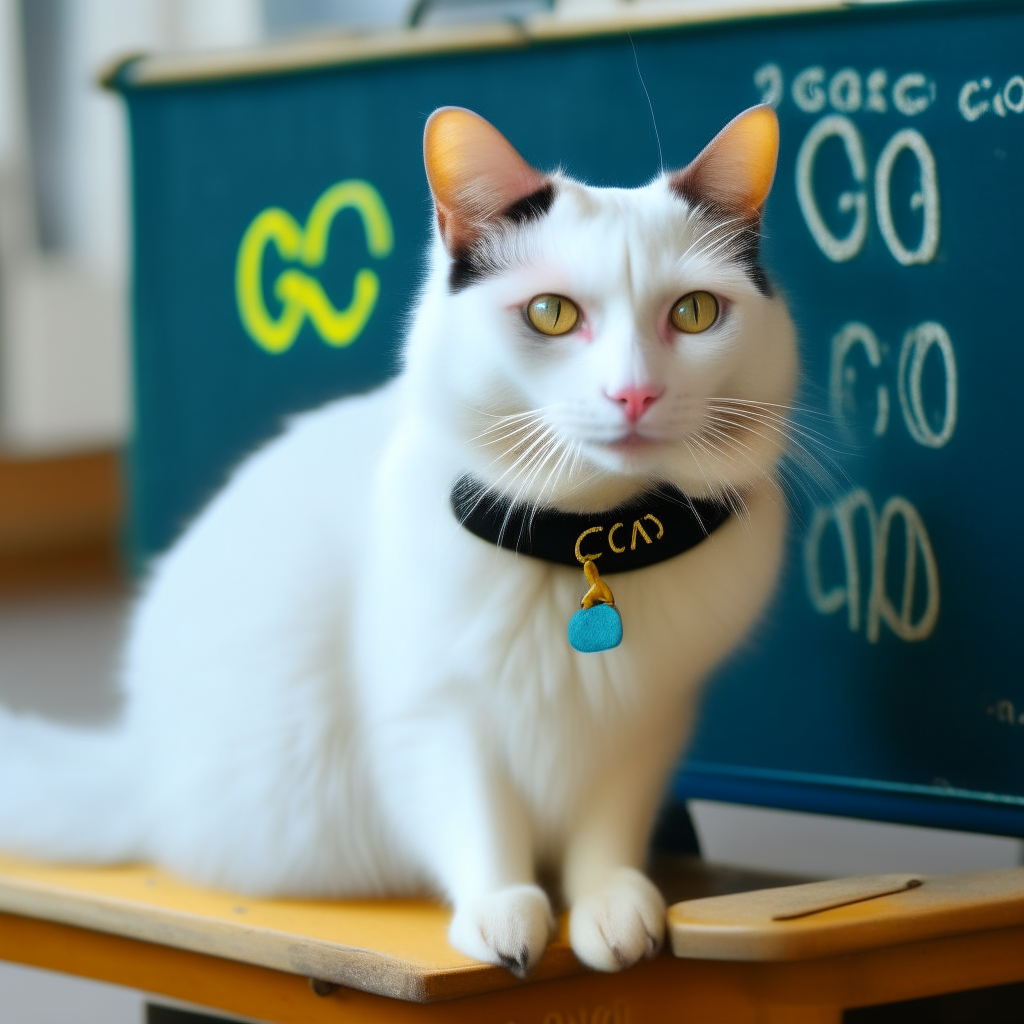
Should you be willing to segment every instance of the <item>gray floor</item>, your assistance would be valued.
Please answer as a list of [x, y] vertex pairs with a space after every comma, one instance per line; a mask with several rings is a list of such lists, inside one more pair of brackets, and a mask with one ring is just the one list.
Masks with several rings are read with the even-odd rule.
[[0, 963], [0, 1024], [144, 1024], [144, 997], [134, 991], [54, 973]]
[[[68, 721], [95, 722], [114, 716], [119, 705], [114, 673], [127, 607], [124, 598], [107, 592], [54, 599], [38, 599], [0, 604], [0, 699], [8, 708], [39, 713]], [[0, 1024], [142, 1024], [144, 999], [138, 992], [58, 974], [0, 963]]]
[[0, 604], [0, 701], [13, 710], [29, 710], [70, 721], [94, 722], [115, 715], [119, 699], [115, 683], [118, 652], [125, 626], [127, 603], [124, 597], [112, 592], [74, 595], [58, 599], [44, 598]]
[[[1021, 843], [1015, 840], [701, 802], [690, 805], [707, 860], [748, 868], [811, 876], [863, 874], [892, 871], [941, 873], [1009, 867], [1021, 862]], [[118, 703], [115, 675], [118, 649], [126, 617], [127, 601], [115, 595], [96, 594], [53, 600], [0, 604], [0, 701], [12, 708], [30, 710], [72, 721], [93, 722], [115, 715]], [[141, 993], [0, 963], [0, 1024], [142, 1024], [144, 999]]]

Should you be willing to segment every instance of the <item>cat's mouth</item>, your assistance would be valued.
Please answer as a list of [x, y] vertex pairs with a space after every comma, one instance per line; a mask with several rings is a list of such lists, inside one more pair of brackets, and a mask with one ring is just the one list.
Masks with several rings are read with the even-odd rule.
[[618, 438], [602, 444], [602, 447], [615, 452], [631, 454], [647, 451], [659, 444], [657, 440], [643, 435], [634, 431], [630, 431]]

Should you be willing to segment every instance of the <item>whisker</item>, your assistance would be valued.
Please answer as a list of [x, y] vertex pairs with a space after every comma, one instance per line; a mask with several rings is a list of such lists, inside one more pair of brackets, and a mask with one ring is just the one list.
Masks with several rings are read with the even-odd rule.
[[467, 443], [471, 444], [493, 435], [498, 435], [485, 441], [477, 447], [483, 447], [506, 439], [543, 421], [539, 418], [524, 421], [518, 425], [503, 424], [494, 426], [483, 432], [467, 439]]
[[[715, 490], [721, 500], [727, 504], [731, 512], [749, 524], [749, 510], [740, 491], [732, 485], [722, 482]], [[718, 455], [724, 458], [726, 454], [711, 438], [694, 436], [690, 439], [697, 441], [705, 452], [711, 456]], [[759, 470], [759, 474], [768, 478], [769, 474]]]
[[774, 426], [779, 429], [785, 428], [795, 430], [807, 436], [826, 442], [833, 440], [824, 433], [797, 423], [790, 419], [772, 411], [761, 411], [748, 409], [728, 408], [720, 408], [709, 403], [706, 407], [709, 411], [716, 413], [756, 420], [764, 425]]
[[[730, 224], [740, 222], [745, 218], [737, 217], [733, 217], [722, 221], [717, 221], [708, 228], [699, 236], [691, 242], [678, 259], [677, 264], [681, 262], [691, 255], [691, 251], [705, 238], [709, 235], [721, 230]], [[702, 254], [699, 252], [694, 255], [698, 256]], [[733, 229], [737, 231], [742, 229]]]
[[570, 457], [572, 450], [570, 446], [563, 444], [561, 454], [553, 467], [540, 490], [538, 500], [543, 497], [549, 486], [552, 487], [557, 480], [563, 466]]
[[538, 424], [536, 427], [523, 437], [518, 439], [508, 448], [503, 452], [498, 455], [488, 463], [487, 469], [511, 455], [519, 448], [537, 440], [537, 435], [551, 429], [543, 424]]
[[511, 427], [508, 433], [513, 433], [519, 430], [524, 429], [535, 423], [545, 422], [545, 410], [532, 410], [526, 413], [499, 417], [495, 423], [479, 434], [467, 439], [470, 443]]
[[528, 528], [528, 532], [532, 532], [533, 519], [542, 503], [546, 490], [557, 481], [561, 468], [571, 453], [571, 446], [561, 444], [561, 454], [548, 474], [538, 493], [537, 501], [531, 506]]
[[538, 451], [542, 451], [553, 434], [553, 428], [547, 426], [532, 442], [529, 446], [498, 479], [497, 483], [506, 475], [518, 468], [522, 471], [532, 464]]
[[[560, 445], [558, 438], [554, 436], [540, 451], [533, 461], [533, 468], [519, 489], [514, 498], [509, 510], [506, 514], [505, 522], [498, 536], [502, 536], [512, 510], [521, 503], [522, 495], [532, 486], [543, 467]], [[539, 503], [533, 503], [529, 517], [524, 517], [521, 523], [519, 537], [517, 543], [522, 541], [523, 532], [528, 526], [532, 527], [533, 515], [537, 508]]]
[[[791, 455], [795, 452], [804, 452], [819, 465], [823, 459], [833, 469], [845, 477], [845, 469], [835, 456], [847, 454], [840, 449], [829, 444], [827, 439], [816, 432], [802, 431], [791, 423], [784, 421], [763, 421], [753, 417], [744, 417], [744, 421], [739, 423], [719, 415], [712, 415], [709, 420], [723, 426], [743, 430], [770, 443], [775, 443], [772, 437], [756, 428], [762, 427], [773, 431], [777, 438], [783, 439], [787, 444], [787, 451]], [[811, 451], [812, 446], [817, 453]]]
[[806, 428], [773, 414], [763, 415], [748, 411], [729, 410], [724, 416], [721, 412], [712, 412], [710, 418], [722, 425], [747, 431], [768, 441], [768, 436], [756, 428], [760, 427], [769, 430], [786, 441], [790, 449], [805, 450], [818, 464], [823, 459], [835, 471], [845, 478], [846, 472], [838, 458], [846, 455], [850, 452], [834, 445], [830, 437], [810, 428]]
[[777, 410], [796, 409], [803, 414], [815, 412], [800, 407], [748, 400], [731, 400], [715, 399], [707, 405], [709, 426], [728, 435], [732, 441], [742, 443], [733, 432], [741, 431], [770, 444], [784, 443], [785, 447], [772, 472], [790, 498], [790, 509], [802, 520], [801, 501], [791, 499], [801, 498], [815, 505], [824, 497], [831, 501], [839, 489], [849, 483], [849, 475], [840, 458], [850, 452], [836, 445], [833, 438], [819, 430], [796, 423]]
[[722, 430], [710, 423], [705, 423], [705, 428], [714, 431], [717, 436], [728, 441], [731, 445], [739, 447], [746, 451], [749, 455], [745, 456], [750, 463], [755, 464], [753, 458], [757, 453], [750, 446], [745, 444], [737, 438], [735, 438], [726, 431]]
[[492, 496], [496, 501], [500, 494], [502, 481], [511, 473], [515, 474], [512, 479], [513, 486], [520, 474], [524, 460], [530, 465], [535, 457], [530, 455], [540, 445], [544, 445], [546, 436], [554, 432], [552, 427], [546, 427], [539, 437], [535, 438], [526, 451], [522, 452], [514, 462], [491, 484], [482, 491], [480, 495], [466, 514], [467, 518], [487, 496]]
[[706, 456], [712, 457], [712, 453], [708, 449], [704, 443], [698, 439], [694, 434], [688, 438], [684, 438], [684, 442], [694, 458], [694, 461], [702, 475], [707, 485], [709, 493], [717, 494], [719, 489], [713, 485], [707, 475], [702, 461], [693, 450], [689, 442], [692, 441], [703, 451]]
[[685, 258], [690, 262], [715, 258], [728, 258], [744, 248], [743, 236], [749, 232], [750, 228], [745, 225], [716, 237], [712, 238], [699, 250], [690, 254]]
[[725, 236], [711, 240], [702, 250], [692, 255], [691, 260], [716, 258], [723, 253], [730, 254], [730, 247], [734, 247], [738, 251], [741, 247], [739, 239], [747, 230], [742, 228], [736, 230]]
[[831, 456], [843, 454], [840, 449], [832, 447], [823, 436], [801, 430], [791, 423], [785, 421], [763, 420], [756, 417], [743, 417], [740, 422], [717, 413], [708, 417], [708, 421], [733, 430], [741, 430], [771, 443], [777, 443], [780, 439], [790, 446], [800, 449], [810, 450], [809, 445], [828, 453], [828, 460], [838, 465]]
[[807, 406], [794, 404], [776, 403], [761, 400], [720, 396], [714, 396], [707, 399], [707, 403], [719, 403], [754, 407], [779, 409], [791, 412], [804, 414], [831, 421], [832, 417], [829, 413]]
[[[521, 485], [514, 495], [506, 498], [507, 506], [501, 527], [498, 534], [498, 543], [501, 543], [510, 524], [511, 518], [520, 505], [520, 497], [523, 489]], [[515, 487], [517, 482], [528, 472], [545, 450], [543, 447], [540, 452], [536, 453], [510, 483], [510, 487]], [[520, 531], [520, 540], [522, 533], [522, 525]]]

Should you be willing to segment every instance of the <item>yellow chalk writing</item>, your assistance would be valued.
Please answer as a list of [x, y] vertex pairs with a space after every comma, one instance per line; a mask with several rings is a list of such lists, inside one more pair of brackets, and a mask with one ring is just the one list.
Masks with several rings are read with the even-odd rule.
[[267, 307], [262, 281], [264, 253], [271, 243], [285, 263], [297, 263], [310, 270], [321, 266], [326, 259], [329, 230], [338, 212], [353, 208], [361, 217], [369, 255], [379, 259], [388, 256], [393, 248], [393, 229], [389, 213], [378, 191], [367, 181], [352, 179], [333, 184], [316, 200], [303, 229], [287, 210], [272, 206], [260, 212], [248, 226], [239, 245], [235, 277], [236, 299], [242, 326], [257, 345], [274, 355], [290, 349], [307, 317], [324, 342], [336, 348], [348, 345], [359, 336], [372, 314], [380, 292], [380, 281], [373, 269], [361, 268], [354, 277], [352, 298], [345, 309], [336, 309], [319, 281], [305, 270], [289, 266], [275, 280], [272, 293], [283, 306], [275, 318]]

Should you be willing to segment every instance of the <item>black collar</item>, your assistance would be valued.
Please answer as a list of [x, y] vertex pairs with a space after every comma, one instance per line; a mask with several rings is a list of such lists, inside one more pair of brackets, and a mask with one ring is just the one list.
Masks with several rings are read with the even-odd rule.
[[664, 561], [693, 548], [727, 520], [730, 509], [719, 502], [690, 498], [674, 487], [666, 484], [650, 490], [614, 508], [602, 512], [578, 514], [529, 505], [510, 506], [507, 497], [489, 492], [486, 486], [467, 474], [457, 479], [450, 496], [452, 509], [459, 522], [476, 536], [514, 552], [564, 565], [579, 566], [589, 559], [594, 560], [602, 575], [638, 569]]

